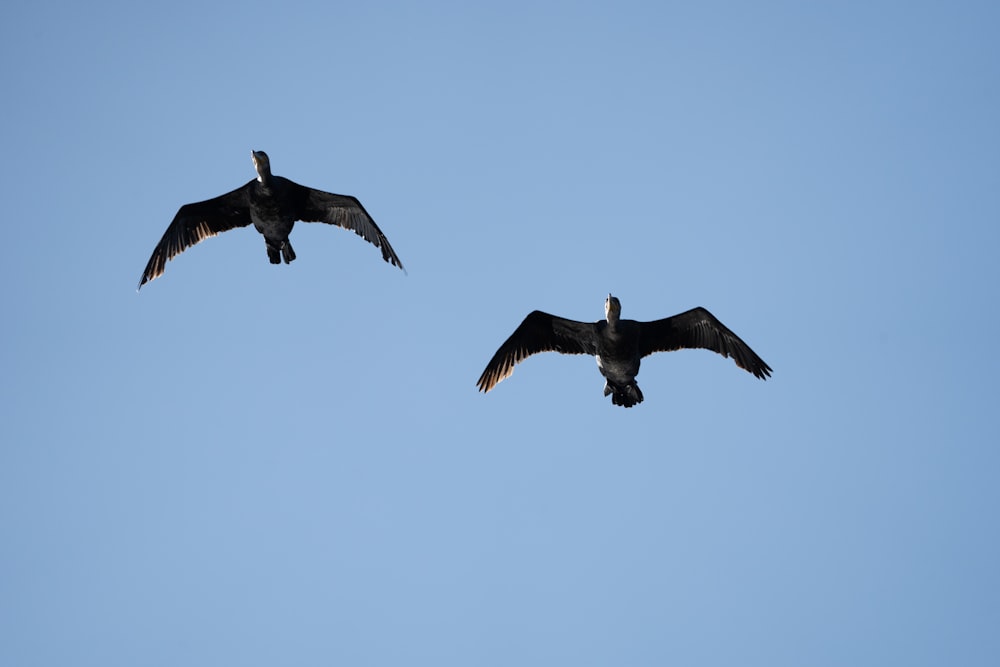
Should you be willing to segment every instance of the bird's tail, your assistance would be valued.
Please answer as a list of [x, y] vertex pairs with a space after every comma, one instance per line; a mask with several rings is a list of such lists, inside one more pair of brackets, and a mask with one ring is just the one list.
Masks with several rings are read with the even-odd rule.
[[609, 382], [605, 383], [604, 396], [611, 395], [613, 404], [629, 408], [643, 401], [643, 395], [637, 384], [633, 382], [623, 386], [613, 385]]
[[269, 261], [273, 264], [280, 264], [283, 258], [285, 263], [289, 263], [295, 260], [296, 256], [289, 241], [274, 241], [270, 239], [265, 239], [267, 252]]

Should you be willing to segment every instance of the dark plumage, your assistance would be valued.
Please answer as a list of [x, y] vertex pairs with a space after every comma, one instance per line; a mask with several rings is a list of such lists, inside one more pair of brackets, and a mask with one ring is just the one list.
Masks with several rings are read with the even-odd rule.
[[618, 299], [609, 294], [605, 305], [606, 319], [592, 323], [573, 321], [538, 311], [532, 312], [500, 347], [490, 361], [477, 383], [480, 391], [487, 392], [512, 373], [515, 365], [535, 353], [553, 351], [568, 354], [587, 354], [596, 356], [600, 372], [606, 379], [604, 395], [612, 394], [612, 404], [630, 407], [643, 401], [643, 395], [635, 381], [642, 358], [656, 352], [695, 348], [707, 349], [733, 359], [736, 365], [763, 380], [770, 376], [772, 369], [747, 345], [708, 311], [699, 307], [671, 317], [650, 322], [620, 319], [621, 306]]
[[402, 264], [385, 236], [356, 197], [330, 193], [302, 186], [288, 179], [271, 174], [268, 156], [262, 151], [252, 151], [252, 157], [258, 177], [237, 189], [213, 199], [182, 206], [154, 250], [140, 280], [139, 287], [164, 273], [166, 262], [193, 245], [222, 232], [252, 224], [264, 237], [270, 263], [291, 262], [296, 257], [288, 238], [296, 220], [328, 223], [351, 230], [380, 249], [384, 260], [402, 269]]

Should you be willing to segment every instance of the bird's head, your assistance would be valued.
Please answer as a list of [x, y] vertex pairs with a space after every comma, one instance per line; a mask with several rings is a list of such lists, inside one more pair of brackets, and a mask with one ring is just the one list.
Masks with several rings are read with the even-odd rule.
[[621, 310], [620, 300], [609, 293], [605, 303], [606, 318], [609, 323], [619, 319]]
[[258, 175], [258, 180], [263, 183], [271, 175], [268, 155], [262, 151], [252, 151], [252, 160]]

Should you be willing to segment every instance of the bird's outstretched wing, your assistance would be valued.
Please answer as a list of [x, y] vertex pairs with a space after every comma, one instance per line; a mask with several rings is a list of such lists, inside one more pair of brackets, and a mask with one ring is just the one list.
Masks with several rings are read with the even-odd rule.
[[146, 283], [163, 274], [166, 262], [190, 247], [208, 238], [228, 230], [249, 225], [251, 221], [247, 198], [250, 181], [247, 185], [215, 198], [200, 202], [187, 204], [180, 208], [153, 252], [141, 278], [137, 291]]
[[299, 219], [306, 222], [321, 222], [339, 226], [354, 232], [381, 250], [383, 258], [386, 262], [405, 270], [401, 262], [385, 236], [357, 198], [351, 196], [334, 194], [314, 189], [289, 181], [296, 192]]
[[515, 365], [533, 354], [548, 351], [554, 351], [566, 354], [596, 354], [595, 324], [565, 319], [536, 310], [528, 315], [520, 325], [500, 347], [488, 364], [477, 383], [480, 391], [488, 392], [501, 381], [511, 375]]
[[725, 357], [732, 357], [737, 366], [749, 372], [759, 379], [766, 379], [773, 371], [748, 345], [704, 308], [699, 307], [671, 317], [650, 322], [640, 322], [640, 352], [643, 357], [656, 352], [698, 348], [714, 351]]

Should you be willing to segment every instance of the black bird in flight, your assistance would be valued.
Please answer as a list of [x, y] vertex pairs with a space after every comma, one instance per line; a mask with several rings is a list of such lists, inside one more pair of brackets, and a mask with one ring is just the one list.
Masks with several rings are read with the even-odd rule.
[[643, 401], [643, 395], [635, 380], [642, 358], [656, 352], [698, 348], [707, 349], [733, 359], [736, 365], [764, 381], [773, 371], [752, 349], [708, 311], [700, 307], [664, 319], [648, 322], [620, 319], [621, 305], [617, 298], [609, 294], [605, 302], [606, 320], [589, 323], [575, 321], [548, 314], [537, 310], [529, 314], [509, 338], [502, 344], [488, 364], [477, 383], [480, 391], [487, 392], [513, 373], [515, 365], [535, 353], [553, 351], [568, 354], [587, 354], [596, 356], [599, 370], [606, 379], [604, 396], [611, 394], [613, 404], [629, 408]]
[[268, 155], [262, 151], [252, 151], [252, 158], [258, 177], [239, 188], [215, 198], [182, 206], [155, 248], [143, 273], [137, 291], [146, 283], [162, 275], [166, 262], [195, 244], [225, 231], [252, 224], [264, 237], [269, 260], [272, 264], [291, 263], [296, 257], [288, 238], [296, 220], [327, 223], [351, 230], [381, 250], [384, 261], [403, 269], [402, 264], [385, 236], [356, 197], [329, 193], [300, 185], [286, 178], [272, 175]]

